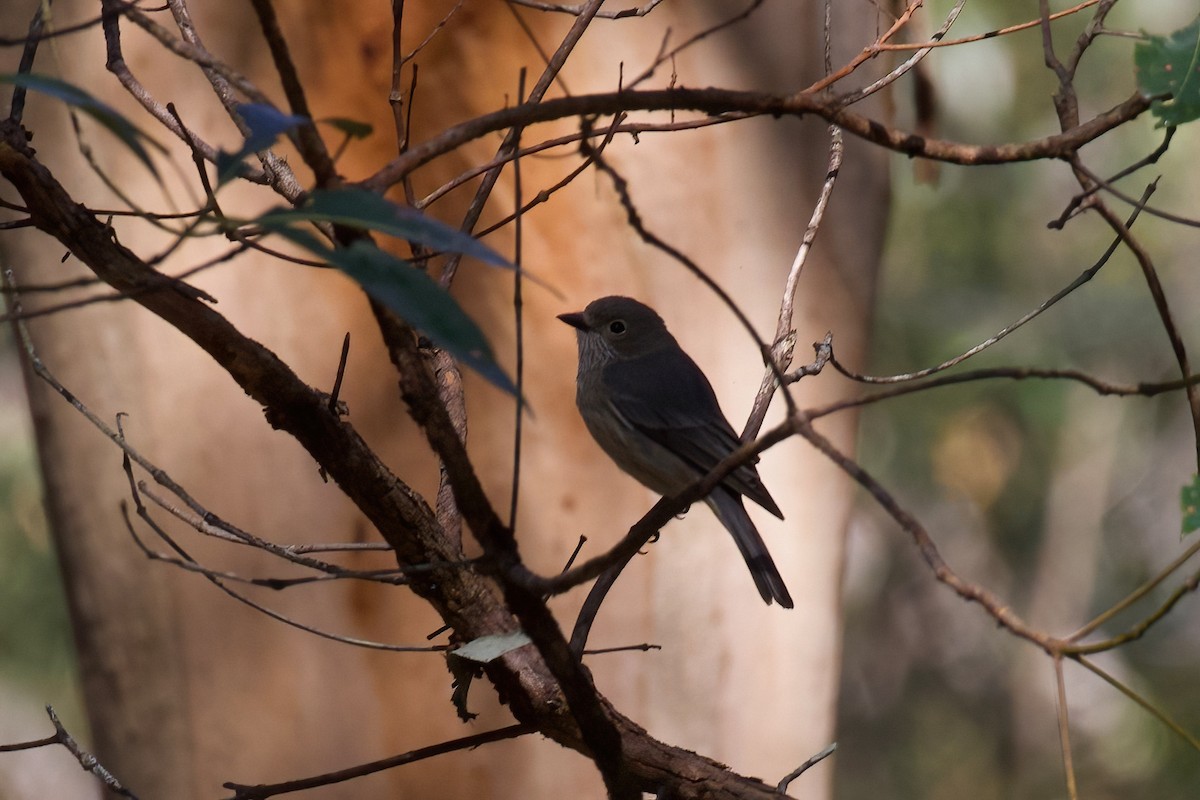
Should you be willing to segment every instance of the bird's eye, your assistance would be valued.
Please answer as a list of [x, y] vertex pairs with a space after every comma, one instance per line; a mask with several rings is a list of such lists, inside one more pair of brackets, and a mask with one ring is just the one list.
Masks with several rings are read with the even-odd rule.
[[614, 320], [608, 324], [608, 330], [613, 334], [618, 336], [623, 335], [626, 331], [626, 324], [621, 320]]

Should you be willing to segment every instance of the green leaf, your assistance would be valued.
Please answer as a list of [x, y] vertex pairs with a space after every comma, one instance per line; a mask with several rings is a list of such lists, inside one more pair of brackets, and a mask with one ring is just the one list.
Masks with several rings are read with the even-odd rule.
[[330, 248], [307, 231], [278, 225], [268, 220], [267, 227], [317, 255], [355, 280], [376, 300], [401, 317], [461, 362], [501, 389], [516, 396], [516, 386], [499, 365], [483, 332], [462, 309], [454, 298], [424, 272], [406, 261], [381, 250], [366, 240], [355, 241], [347, 247]]
[[366, 139], [373, 131], [373, 126], [368, 123], [347, 118], [338, 117], [321, 119], [319, 122], [330, 125], [353, 139]]
[[165, 152], [164, 148], [131, 123], [128, 119], [111, 107], [80, 88], [61, 80], [47, 76], [25, 73], [0, 74], [0, 83], [7, 83], [53, 97], [75, 108], [93, 119], [118, 137], [153, 174], [158, 178], [158, 173], [143, 143], [147, 143], [160, 152]]
[[490, 346], [481, 330], [452, 297], [423, 271], [365, 241], [356, 241], [348, 247], [335, 249], [328, 259], [337, 267], [361, 284], [366, 291], [450, 353], [457, 359], [503, 390], [515, 395], [516, 387], [496, 362]]
[[267, 104], [249, 103], [237, 105], [237, 111], [249, 131], [241, 148], [233, 153], [219, 151], [216, 162], [218, 170], [218, 186], [225, 183], [237, 176], [244, 158], [251, 154], [270, 148], [282, 134], [309, 121], [307, 117], [286, 114]]
[[527, 644], [531, 643], [530, 636], [519, 630], [506, 634], [487, 635], [473, 640], [451, 652], [457, 656], [481, 663], [488, 663], [511, 651]]
[[1181, 538], [1200, 528], [1200, 475], [1193, 475], [1191, 483], [1182, 487], [1181, 492], [1182, 523]]
[[360, 229], [369, 229], [427, 246], [440, 251], [458, 252], [498, 266], [513, 268], [513, 265], [493, 250], [467, 234], [412, 209], [398, 205], [368, 190], [356, 188], [346, 188], [331, 190], [314, 190], [306, 203], [298, 208], [283, 208], [270, 211], [256, 221], [267, 227], [304, 221], [322, 221]]
[[1170, 94], [1171, 98], [1153, 103], [1152, 112], [1159, 118], [1158, 127], [1175, 126], [1200, 118], [1200, 16], [1191, 23], [1167, 36], [1146, 34], [1145, 40], [1136, 44], [1134, 52], [1135, 70], [1140, 91], [1147, 96]]

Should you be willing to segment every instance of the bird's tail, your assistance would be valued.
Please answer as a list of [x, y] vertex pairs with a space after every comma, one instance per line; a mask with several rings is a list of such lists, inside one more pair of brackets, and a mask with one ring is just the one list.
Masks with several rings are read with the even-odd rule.
[[749, 569], [756, 585], [765, 602], [769, 604], [774, 600], [785, 608], [794, 608], [794, 603], [778, 570], [764, 542], [745, 509], [742, 497], [738, 494], [719, 487], [706, 499], [717, 517], [731, 534]]

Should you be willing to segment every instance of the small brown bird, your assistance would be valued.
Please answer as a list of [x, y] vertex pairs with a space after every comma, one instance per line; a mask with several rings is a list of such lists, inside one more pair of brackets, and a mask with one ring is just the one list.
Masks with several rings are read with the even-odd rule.
[[[680, 347], [656, 311], [629, 297], [611, 296], [595, 300], [581, 313], [560, 314], [559, 319], [576, 328], [579, 359], [576, 401], [583, 420], [598, 444], [621, 469], [661, 496], [674, 496], [704, 476], [741, 444], [738, 437], [722, 413], [713, 389], [702, 371]], [[753, 464], [744, 464], [725, 478], [705, 500], [734, 539], [764, 600], [792, 609], [794, 603], [762, 539], [744, 507], [743, 497], [749, 498], [782, 520], [782, 513], [763, 484]]]

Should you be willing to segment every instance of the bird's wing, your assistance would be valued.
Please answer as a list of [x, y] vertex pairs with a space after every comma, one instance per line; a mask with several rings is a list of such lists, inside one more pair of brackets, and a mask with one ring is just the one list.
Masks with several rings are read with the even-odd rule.
[[[604, 380], [610, 392], [613, 406], [632, 426], [694, 467], [697, 479], [707, 473], [742, 443], [722, 413], [710, 383], [699, 368], [680, 348], [666, 348], [648, 354], [615, 362], [604, 367]], [[752, 463], [741, 466], [725, 479], [725, 485], [746, 496], [780, 518], [782, 514], [763, 484]]]

